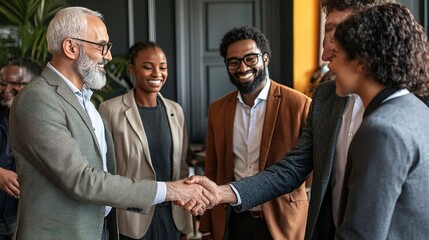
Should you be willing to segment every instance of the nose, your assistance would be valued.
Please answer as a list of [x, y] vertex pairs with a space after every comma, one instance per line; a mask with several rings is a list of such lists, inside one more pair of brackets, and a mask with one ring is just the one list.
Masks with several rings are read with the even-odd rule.
[[157, 77], [161, 75], [161, 72], [159, 68], [158, 67], [154, 67], [152, 70], [152, 76], [153, 76]]
[[239, 67], [237, 70], [237, 71], [243, 72], [245, 71], [250, 67], [246, 65], [243, 59], [242, 61], [241, 59]]
[[103, 59], [109, 62], [112, 60], [112, 55], [110, 50], [106, 53], [107, 54], [103, 56]]

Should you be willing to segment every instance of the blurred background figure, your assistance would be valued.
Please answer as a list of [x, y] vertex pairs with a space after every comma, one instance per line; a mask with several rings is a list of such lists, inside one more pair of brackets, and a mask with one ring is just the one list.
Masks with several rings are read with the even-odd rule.
[[16, 166], [9, 140], [9, 126], [8, 122], [9, 114], [9, 110], [12, 104], [14, 98], [22, 88], [34, 78], [40, 74], [40, 67], [34, 62], [28, 59], [16, 58], [11, 58], [0, 68], [0, 104], [1, 102], [0, 111], [0, 190], [0, 240], [11, 239], [15, 228], [17, 206], [19, 194], [19, 186], [17, 174], [15, 172]]

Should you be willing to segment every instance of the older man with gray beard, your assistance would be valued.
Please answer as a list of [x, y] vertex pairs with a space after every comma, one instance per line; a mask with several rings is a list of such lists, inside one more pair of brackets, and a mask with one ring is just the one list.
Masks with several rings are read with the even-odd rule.
[[39, 77], [32, 81], [16, 98], [10, 114], [11, 141], [18, 168], [21, 192], [16, 234], [16, 239], [117, 239], [115, 207], [135, 212], [146, 213], [150, 210], [151, 206], [164, 201], [174, 201], [197, 202], [210, 207], [209, 203], [213, 196], [202, 187], [197, 188], [184, 184], [184, 180], [173, 182], [160, 182], [128, 178], [116, 175], [113, 141], [109, 131], [105, 127], [99, 114], [90, 100], [92, 89], [98, 89], [104, 86], [106, 80], [104, 66], [112, 57], [110, 50], [112, 46], [101, 14], [82, 7], [69, 7], [59, 11], [49, 24], [47, 35], [48, 48], [53, 57]]

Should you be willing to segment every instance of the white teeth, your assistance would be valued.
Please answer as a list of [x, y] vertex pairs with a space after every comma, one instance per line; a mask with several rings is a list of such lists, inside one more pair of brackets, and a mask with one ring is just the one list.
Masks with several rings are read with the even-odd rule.
[[247, 79], [253, 76], [253, 73], [249, 73], [243, 76], [239, 76], [241, 80], [242, 79]]
[[156, 84], [161, 84], [162, 81], [160, 80], [149, 80], [149, 82]]

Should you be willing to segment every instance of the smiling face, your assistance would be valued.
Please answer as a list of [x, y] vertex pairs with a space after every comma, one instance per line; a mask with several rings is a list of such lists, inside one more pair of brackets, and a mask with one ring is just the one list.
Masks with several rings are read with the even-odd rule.
[[133, 63], [129, 65], [130, 74], [135, 76], [136, 80], [136, 94], [156, 94], [159, 92], [166, 81], [168, 76], [168, 70], [166, 57], [163, 51], [158, 47], [150, 48], [142, 49], [136, 56]]
[[[236, 70], [228, 69], [228, 73], [230, 77], [231, 82], [236, 86], [241, 93], [250, 93], [259, 90], [263, 88], [264, 84], [261, 84], [266, 77], [265, 65], [268, 65], [268, 57], [264, 55], [257, 56], [257, 61], [256, 65], [252, 66], [248, 66], [241, 60], [240, 65]], [[250, 54], [255, 54], [261, 53], [256, 44], [254, 40], [250, 39], [236, 41], [229, 45], [226, 52], [226, 59], [235, 58], [241, 59]]]
[[335, 76], [336, 90], [336, 94], [340, 96], [346, 96], [352, 93], [358, 93], [360, 83], [362, 83], [364, 76], [363, 67], [363, 63], [359, 62], [357, 58], [352, 60], [348, 59], [346, 52], [338, 45], [332, 49], [332, 54], [331, 61], [328, 66], [332, 72]]
[[325, 61], [331, 61], [333, 56], [333, 49], [335, 45], [335, 40], [334, 35], [336, 28], [339, 24], [345, 20], [352, 14], [351, 10], [340, 11], [336, 10], [332, 10], [328, 15], [326, 20], [324, 30], [325, 28], [325, 34], [323, 40], [323, 47], [322, 60]]
[[1, 101], [0, 99], [1, 105], [10, 107], [14, 98], [23, 87], [31, 80], [30, 77], [31, 75], [27, 74], [27, 70], [24, 66], [11, 65], [7, 65], [0, 69], [0, 89]]
[[[91, 88], [96, 89], [101, 89], [105, 85], [106, 81], [105, 71], [104, 67], [112, 58], [110, 50], [104, 56], [102, 53], [102, 46], [92, 43], [76, 40], [79, 44], [80, 48], [79, 47], [80, 54], [78, 59], [75, 65], [76, 70], [79, 72], [82, 77], [84, 82], [88, 83]], [[106, 27], [102, 20], [97, 17], [93, 16], [87, 16], [88, 24], [88, 28], [85, 35], [85, 40], [91, 41], [97, 43], [103, 44], [108, 42], [109, 38]]]

